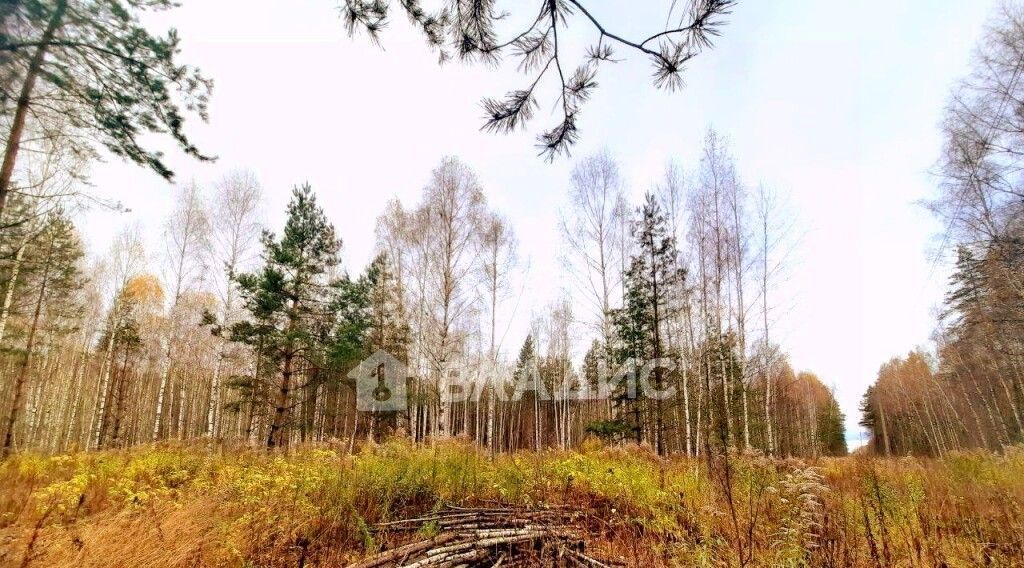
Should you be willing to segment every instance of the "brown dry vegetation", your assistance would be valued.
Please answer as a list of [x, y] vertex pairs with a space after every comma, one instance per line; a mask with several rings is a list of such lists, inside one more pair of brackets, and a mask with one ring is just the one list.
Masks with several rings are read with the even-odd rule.
[[828, 458], [812, 462], [739, 456], [729, 461], [730, 491], [724, 482], [725, 464], [686, 459], [663, 460], [643, 448], [604, 448], [594, 442], [578, 452], [529, 452], [490, 458], [469, 444], [454, 442], [423, 448], [396, 440], [346, 456], [329, 447], [303, 448], [286, 457], [254, 452], [168, 446], [54, 456], [20, 455], [0, 467], [0, 565], [19, 566], [338, 566], [431, 532], [430, 525], [417, 532], [379, 530], [376, 524], [423, 514], [447, 505], [569, 505], [582, 513], [590, 551], [601, 557], [643, 566], [926, 566], [1021, 565], [1024, 561], [1024, 451], [1014, 448], [1003, 455], [966, 453], [935, 459]]

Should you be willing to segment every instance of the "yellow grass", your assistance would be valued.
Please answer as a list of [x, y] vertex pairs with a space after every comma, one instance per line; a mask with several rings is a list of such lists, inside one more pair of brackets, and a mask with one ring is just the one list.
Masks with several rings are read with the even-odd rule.
[[124, 451], [55, 456], [19, 455], [0, 466], [0, 566], [338, 566], [411, 537], [374, 530], [375, 523], [422, 514], [446, 504], [570, 505], [588, 513], [589, 544], [597, 554], [646, 566], [1024, 566], [1024, 450], [1012, 449], [1004, 455], [958, 454], [940, 460], [840, 458], [808, 462], [736, 455], [728, 463], [681, 459], [661, 460], [643, 448], [604, 448], [592, 442], [579, 452], [539, 452], [499, 456], [493, 461], [471, 445], [456, 441], [425, 448], [394, 440], [349, 456], [329, 447], [301, 448], [284, 457], [253, 451], [226, 451], [200, 447], [147, 447]]

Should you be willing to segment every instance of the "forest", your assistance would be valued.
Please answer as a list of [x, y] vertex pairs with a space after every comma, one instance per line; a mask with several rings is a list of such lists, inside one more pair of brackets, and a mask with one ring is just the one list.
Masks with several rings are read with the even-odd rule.
[[[212, 79], [182, 60], [178, 33], [154, 34], [143, 21], [176, 5], [168, 0], [17, 0], [0, 4], [0, 126], [5, 146], [0, 191], [0, 566], [874, 566], [1010, 566], [1024, 564], [1024, 282], [1021, 67], [1024, 62], [1024, 8], [1009, 2], [996, 11], [943, 112], [933, 195], [921, 203], [942, 226], [935, 265], [949, 260], [949, 282], [931, 340], [881, 364], [858, 409], [865, 445], [853, 448], [834, 379], [802, 367], [782, 332], [787, 274], [800, 269], [788, 196], [744, 170], [728, 134], [708, 127], [691, 163], [668, 155], [658, 179], [638, 179], [610, 149], [577, 154], [579, 114], [598, 95], [596, 76], [625, 56], [648, 61], [655, 89], [677, 91], [690, 60], [712, 58], [728, 17], [744, 6], [728, 0], [672, 2], [665, 25], [636, 40], [614, 32], [588, 1], [542, 1], [504, 13], [491, 2], [444, 0], [436, 13], [414, 1], [345, 0], [338, 27], [356, 41], [385, 42], [396, 11], [442, 63], [454, 58], [483, 72], [510, 58], [527, 80], [526, 88], [482, 101], [484, 136], [517, 132], [550, 105], [557, 125], [536, 135], [537, 169], [567, 162], [569, 175], [549, 189], [568, 205], [557, 212], [557, 273], [535, 272], [519, 238], [536, 227], [516, 222], [470, 160], [450, 153], [418, 176], [418, 199], [389, 198], [369, 234], [350, 231], [345, 214], [325, 207], [323, 196], [389, 189], [311, 186], [297, 170], [291, 187], [265, 187], [255, 169], [223, 168], [191, 139], [185, 124], [209, 119]], [[84, 210], [133, 213], [95, 191], [88, 173], [114, 159], [168, 180], [173, 208], [125, 226], [100, 251], [90, 245]], [[523, 298], [539, 280], [558, 283], [558, 294], [540, 310], [523, 308]], [[152, 140], [168, 142], [216, 181], [198, 183]], [[565, 36], [587, 32], [597, 37], [573, 71]], [[351, 242], [372, 243], [370, 262], [357, 267], [345, 260]], [[286, 195], [285, 210], [269, 211], [270, 196]], [[144, 235], [159, 224], [161, 248]]]
[[[649, 445], [660, 455], [699, 455], [710, 446], [760, 450], [769, 455], [812, 456], [845, 454], [843, 416], [830, 390], [812, 372], [794, 370], [781, 347], [770, 342], [771, 278], [775, 268], [773, 195], [745, 190], [721, 137], [710, 131], [699, 170], [689, 177], [674, 168], [640, 206], [626, 203], [615, 159], [605, 154], [579, 160], [567, 182], [572, 204], [561, 229], [573, 255], [569, 269], [588, 294], [590, 313], [578, 314], [567, 297], [534, 319], [515, 349], [499, 352], [505, 304], [514, 300], [517, 264], [515, 228], [491, 208], [472, 168], [451, 156], [429, 173], [420, 203], [391, 202], [377, 220], [377, 257], [357, 274], [347, 274], [339, 264], [342, 241], [308, 185], [293, 188], [284, 226], [274, 232], [259, 225], [261, 186], [251, 173], [233, 172], [208, 192], [189, 184], [179, 191], [178, 208], [165, 219], [167, 279], [157, 276], [134, 227], [119, 235], [106, 255], [86, 263], [73, 221], [44, 197], [11, 200], [9, 208], [31, 220], [3, 233], [10, 254], [0, 326], [6, 344], [4, 398], [7, 404], [4, 452], [25, 448], [50, 453], [127, 447], [165, 440], [205, 439], [272, 448], [307, 442], [382, 440], [400, 433], [419, 443], [434, 437], [464, 436], [495, 452], [577, 447], [588, 435]], [[408, 365], [407, 408], [391, 412], [359, 411], [352, 369], [381, 349]], [[661, 391], [673, 386], [673, 396], [652, 399], [618, 386], [606, 397], [581, 400], [551, 396], [596, 383], [610, 373], [638, 373], [648, 360], [661, 358], [667, 363], [651, 371], [646, 385]], [[61, 192], [59, 175], [40, 184], [40, 191]], [[588, 339], [582, 363], [572, 361], [573, 345]], [[677, 245], [684, 236], [692, 250]]]
[[983, 448], [996, 450], [1024, 440], [1021, 406], [1024, 401], [1024, 380], [1021, 375], [1022, 303], [1022, 219], [1018, 145], [1022, 140], [1014, 105], [1020, 95], [1016, 69], [1024, 54], [1024, 14], [1018, 6], [1006, 5], [978, 48], [971, 74], [957, 86], [942, 123], [944, 146], [937, 165], [941, 174], [940, 192], [926, 205], [945, 226], [942, 245], [953, 258], [953, 268], [935, 332], [933, 350], [917, 348], [880, 366], [876, 382], [863, 395], [861, 424], [871, 433], [871, 450], [882, 455], [941, 455], [964, 448]]

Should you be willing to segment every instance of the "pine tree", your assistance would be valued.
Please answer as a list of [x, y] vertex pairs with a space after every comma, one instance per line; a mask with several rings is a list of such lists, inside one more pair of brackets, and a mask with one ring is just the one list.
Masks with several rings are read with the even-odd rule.
[[[463, 62], [479, 62], [491, 66], [508, 54], [517, 60], [521, 71], [535, 76], [524, 88], [511, 91], [500, 99], [483, 99], [486, 120], [483, 129], [494, 132], [514, 132], [531, 120], [538, 106], [537, 87], [546, 75], [556, 82], [557, 98], [553, 106], [560, 111], [561, 119], [554, 127], [537, 135], [537, 148], [550, 159], [559, 154], [567, 154], [578, 138], [576, 122], [581, 108], [597, 86], [596, 73], [601, 63], [617, 61], [615, 49], [635, 50], [653, 63], [653, 82], [656, 87], [674, 91], [682, 86], [682, 72], [687, 62], [710, 45], [736, 0], [698, 0], [688, 4], [672, 2], [664, 21], [679, 20], [679, 26], [669, 30], [662, 24], [646, 38], [638, 37], [628, 40], [607, 31], [590, 2], [584, 0], [525, 2], [510, 4], [509, 10], [499, 9], [493, 1], [466, 3], [461, 0], [447, 0], [431, 3], [436, 10], [428, 11], [420, 0], [403, 0], [397, 3], [417, 30], [423, 33], [428, 45], [442, 63], [454, 57]], [[345, 26], [350, 36], [362, 30], [377, 44], [390, 19], [390, 3], [386, 0], [345, 0], [342, 11]], [[577, 21], [594, 28], [601, 38], [586, 49], [586, 56], [573, 74], [561, 72], [573, 68], [558, 35], [573, 27]], [[505, 38], [498, 24], [509, 20], [521, 22], [521, 27]]]
[[[668, 355], [664, 335], [664, 326], [672, 308], [669, 302], [674, 288], [683, 285], [685, 274], [679, 267], [675, 239], [670, 230], [660, 204], [653, 193], [648, 193], [632, 232], [636, 245], [636, 251], [624, 276], [625, 281], [624, 306], [613, 312], [613, 321], [619, 341], [617, 361], [620, 365], [632, 359], [635, 371], [651, 361], [660, 360]], [[651, 405], [644, 404], [635, 397], [654, 394], [619, 389], [616, 398], [620, 411], [620, 419], [628, 422], [638, 443], [644, 441], [644, 430], [651, 430], [654, 435], [654, 444], [659, 454], [664, 454], [666, 449], [664, 436], [666, 429], [665, 403], [660, 396], [654, 397]], [[667, 384], [665, 370], [660, 363], [653, 370], [653, 382], [647, 382], [655, 391], [664, 391]], [[644, 417], [648, 406], [653, 406], [649, 411], [650, 417]], [[649, 418], [654, 424], [644, 424]]]
[[[33, 262], [38, 264], [39, 268], [32, 286], [35, 295], [22, 358], [14, 379], [12, 404], [7, 416], [2, 452], [3, 457], [8, 455], [15, 442], [15, 427], [24, 403], [24, 395], [32, 361], [37, 345], [40, 328], [48, 322], [54, 325], [59, 325], [63, 316], [75, 309], [73, 292], [82, 284], [79, 264], [83, 255], [82, 246], [74, 227], [63, 211], [57, 210], [49, 216], [32, 252]], [[60, 330], [66, 334], [68, 330]]]
[[829, 396], [822, 406], [821, 417], [818, 432], [818, 441], [825, 454], [832, 456], [843, 456], [848, 453], [848, 449], [845, 434], [845, 418], [832, 391], [829, 391]]
[[21, 0], [14, 2], [0, 29], [0, 76], [16, 95], [0, 97], [4, 116], [11, 116], [0, 174], [0, 210], [2, 214], [9, 191], [28, 116], [53, 122], [66, 121], [76, 130], [61, 136], [62, 142], [72, 146], [76, 154], [94, 155], [91, 140], [107, 148], [111, 153], [151, 169], [168, 180], [173, 176], [160, 151], [148, 150], [139, 144], [142, 132], [167, 133], [186, 154], [209, 160], [191, 143], [184, 132], [183, 107], [206, 120], [207, 96], [213, 84], [196, 70], [177, 62], [179, 38], [173, 29], [165, 37], [153, 36], [139, 20], [140, 12], [174, 7], [173, 0], [126, 0], [119, 2], [88, 0]]
[[260, 349], [276, 367], [279, 375], [273, 398], [273, 415], [267, 439], [267, 448], [286, 446], [288, 441], [287, 428], [292, 420], [293, 392], [297, 385], [296, 374], [302, 372], [301, 363], [313, 361], [324, 349], [323, 336], [316, 331], [317, 319], [322, 319], [325, 307], [330, 301], [328, 274], [338, 264], [341, 241], [336, 237], [334, 228], [318, 204], [310, 186], [306, 184], [293, 190], [283, 233], [278, 240], [273, 233], [265, 232], [263, 236], [263, 268], [257, 272], [238, 275], [237, 280], [242, 301], [253, 319], [234, 324], [231, 329], [232, 337]]

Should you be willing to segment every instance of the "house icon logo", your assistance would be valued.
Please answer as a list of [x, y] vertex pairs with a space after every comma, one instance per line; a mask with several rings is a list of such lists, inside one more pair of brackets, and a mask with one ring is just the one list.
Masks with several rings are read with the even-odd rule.
[[356, 386], [356, 408], [360, 411], [389, 412], [407, 410], [407, 375], [406, 366], [398, 359], [386, 351], [379, 350], [361, 362], [347, 374], [349, 378], [354, 379]]

